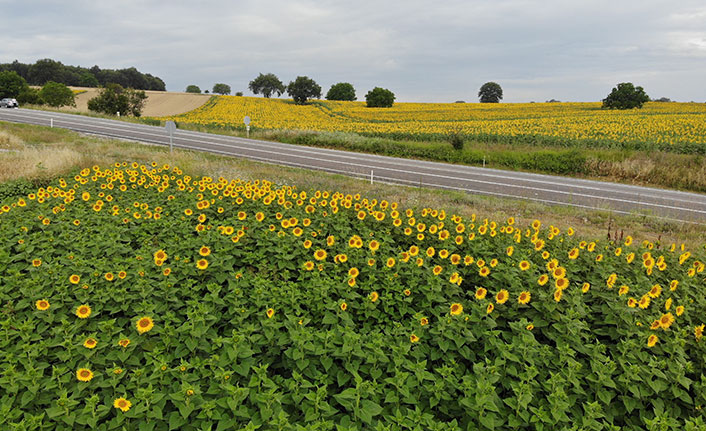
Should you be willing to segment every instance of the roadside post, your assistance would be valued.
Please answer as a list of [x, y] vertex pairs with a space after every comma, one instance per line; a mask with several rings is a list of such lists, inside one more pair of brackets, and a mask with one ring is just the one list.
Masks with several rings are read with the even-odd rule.
[[245, 116], [243, 121], [246, 126], [246, 137], [249, 138], [250, 124], [251, 120], [249, 116]]
[[165, 129], [166, 129], [169, 135], [170, 141], [170, 154], [173, 150], [173, 136], [176, 130], [176, 125], [174, 121], [167, 121], [165, 125]]

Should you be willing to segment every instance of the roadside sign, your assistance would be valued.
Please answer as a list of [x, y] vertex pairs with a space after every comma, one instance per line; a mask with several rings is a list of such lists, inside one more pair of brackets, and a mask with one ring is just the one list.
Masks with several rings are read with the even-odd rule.
[[165, 125], [165, 129], [166, 129], [169, 135], [170, 139], [170, 152], [172, 152], [173, 148], [173, 136], [176, 130], [176, 125], [174, 121], [167, 121]]
[[251, 121], [250, 117], [249, 116], [245, 116], [243, 121], [246, 126], [250, 126], [249, 125]]

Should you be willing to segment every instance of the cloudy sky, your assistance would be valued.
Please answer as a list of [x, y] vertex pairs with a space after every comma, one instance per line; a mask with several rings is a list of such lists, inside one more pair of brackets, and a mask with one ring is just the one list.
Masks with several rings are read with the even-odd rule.
[[0, 34], [0, 62], [18, 61], [29, 63], [48, 57], [70, 65], [109, 68], [137, 67], [140, 71], [162, 77], [170, 91], [182, 91], [191, 83], [210, 90], [215, 82], [223, 82], [248, 95], [247, 83], [260, 73], [275, 73], [285, 84], [302, 74], [315, 79], [325, 92], [335, 82], [350, 82], [355, 86], [359, 101], [374, 86], [389, 88], [401, 102], [476, 102], [478, 89], [486, 81], [496, 81], [504, 88], [504, 102], [544, 101], [552, 98], [564, 101], [596, 101], [605, 97], [616, 83], [629, 81], [644, 87], [648, 95], [682, 101], [706, 101], [706, 5], [703, 0], [656, 1], [652, 0], [449, 0], [438, 2], [414, 0], [315, 0], [184, 1], [146, 0], [96, 1], [0, 0], [3, 30]]

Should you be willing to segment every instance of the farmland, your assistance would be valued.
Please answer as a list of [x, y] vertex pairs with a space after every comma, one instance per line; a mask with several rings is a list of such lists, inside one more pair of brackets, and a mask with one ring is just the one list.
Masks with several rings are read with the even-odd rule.
[[308, 105], [296, 105], [287, 100], [226, 96], [219, 96], [197, 109], [181, 115], [163, 118], [187, 123], [225, 127], [243, 127], [242, 120], [245, 115], [251, 116], [253, 128], [274, 129], [349, 132], [373, 136], [422, 140], [443, 138], [451, 132], [461, 133], [473, 139], [487, 142], [544, 145], [563, 147], [576, 145], [611, 148], [659, 149], [664, 151], [682, 153], [704, 153], [703, 145], [706, 141], [706, 104], [688, 103], [647, 103], [643, 109], [626, 111], [601, 109], [601, 103], [530, 103], [526, 104], [398, 103], [391, 108], [367, 108], [363, 102], [316, 101]]
[[22, 196], [11, 196], [0, 202], [0, 302], [1, 387], [0, 426], [7, 429], [215, 429], [559, 429], [577, 426], [587, 429], [703, 429], [704, 381], [704, 249], [621, 236], [612, 240], [583, 238], [571, 228], [559, 228], [538, 220], [521, 223], [511, 217], [492, 221], [482, 214], [458, 215], [444, 208], [404, 207], [391, 200], [330, 189], [303, 189], [293, 184], [192, 175], [166, 163], [125, 162], [85, 167]]

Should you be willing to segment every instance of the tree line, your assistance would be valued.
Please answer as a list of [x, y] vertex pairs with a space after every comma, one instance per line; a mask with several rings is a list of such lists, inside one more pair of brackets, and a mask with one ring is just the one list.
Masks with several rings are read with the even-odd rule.
[[143, 90], [166, 91], [166, 86], [163, 80], [150, 74], [141, 73], [134, 67], [122, 69], [102, 69], [96, 65], [90, 68], [66, 65], [51, 59], [41, 59], [32, 64], [21, 63], [16, 60], [11, 63], [0, 64], [0, 72], [5, 71], [15, 72], [30, 85], [37, 86], [42, 86], [51, 81], [69, 86], [90, 87], [104, 87], [110, 84], [118, 84], [123, 87]]

